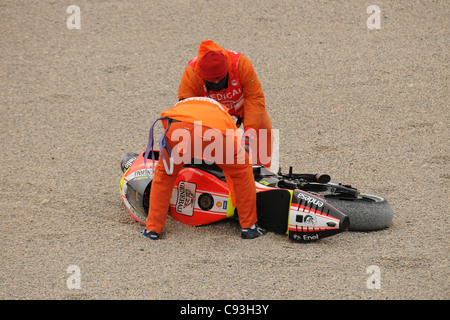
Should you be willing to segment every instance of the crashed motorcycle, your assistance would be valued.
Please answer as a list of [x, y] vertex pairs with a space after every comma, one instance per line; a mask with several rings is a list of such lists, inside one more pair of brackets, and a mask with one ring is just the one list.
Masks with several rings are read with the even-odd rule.
[[[313, 173], [294, 173], [291, 166], [285, 175], [281, 171], [275, 174], [263, 166], [253, 165], [253, 172], [257, 194], [257, 213], [258, 223], [269, 232], [288, 235], [289, 239], [302, 242], [316, 241], [331, 236], [339, 234], [347, 230], [360, 231], [368, 231], [386, 228], [393, 218], [393, 209], [383, 197], [360, 192], [354, 187], [340, 183], [332, 183], [329, 175]], [[239, 213], [231, 201], [230, 192], [223, 172], [217, 164], [198, 159], [190, 164], [185, 165], [178, 175], [170, 200], [169, 213], [175, 220], [188, 225], [196, 226], [207, 225], [226, 219], [237, 218]], [[153, 168], [159, 160], [159, 150], [153, 150], [153, 159], [145, 159], [145, 153], [126, 153], [121, 160], [121, 167], [123, 174], [120, 184], [120, 191], [123, 202], [134, 221], [145, 225], [149, 207], [149, 200], [153, 175]]]

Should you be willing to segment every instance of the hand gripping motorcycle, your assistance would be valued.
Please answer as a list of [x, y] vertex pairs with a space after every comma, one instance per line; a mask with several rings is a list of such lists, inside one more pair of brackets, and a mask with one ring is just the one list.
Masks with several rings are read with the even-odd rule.
[[[330, 176], [325, 174], [307, 173], [293, 173], [291, 167], [288, 174], [274, 173], [263, 166], [255, 165], [253, 171], [257, 193], [257, 211], [258, 223], [268, 231], [280, 234], [287, 234], [290, 239], [303, 242], [313, 241], [341, 233], [346, 230], [361, 231], [379, 230], [387, 227], [393, 218], [393, 209], [385, 199], [379, 196], [363, 193], [348, 185], [330, 182]], [[176, 220], [189, 225], [196, 226], [205, 225], [238, 216], [238, 212], [232, 203], [229, 190], [223, 171], [215, 164], [198, 159], [183, 167], [179, 173], [173, 190], [168, 213]], [[152, 159], [148, 159], [144, 153], [126, 153], [121, 159], [121, 168], [124, 173], [120, 185], [121, 197], [133, 220], [145, 225], [149, 206], [149, 199], [153, 175], [152, 169], [159, 159], [160, 151], [152, 150]]]

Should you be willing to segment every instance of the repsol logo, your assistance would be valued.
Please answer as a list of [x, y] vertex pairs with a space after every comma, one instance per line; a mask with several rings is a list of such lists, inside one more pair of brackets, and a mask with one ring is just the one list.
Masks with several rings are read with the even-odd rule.
[[304, 200], [308, 203], [312, 203], [319, 207], [321, 207], [323, 206], [323, 202], [318, 199], [314, 197], [303, 193], [299, 193], [297, 196], [299, 200], [300, 199]]

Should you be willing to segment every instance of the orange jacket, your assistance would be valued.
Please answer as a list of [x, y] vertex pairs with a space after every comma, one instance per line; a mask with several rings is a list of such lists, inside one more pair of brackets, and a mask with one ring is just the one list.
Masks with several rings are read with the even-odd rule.
[[[265, 97], [260, 83], [249, 59], [242, 55], [237, 62], [238, 75], [244, 91], [244, 106], [237, 110], [235, 117], [243, 117], [243, 123], [246, 128], [251, 128], [258, 130], [263, 120], [263, 116], [266, 112], [265, 107]], [[180, 100], [192, 97], [205, 96], [203, 88], [205, 84], [199, 74], [197, 63], [194, 68], [190, 65], [187, 66], [181, 80], [179, 88], [178, 97]], [[232, 72], [233, 68], [232, 61], [227, 51], [212, 41], [203, 41], [200, 45], [196, 61], [200, 61], [201, 57], [208, 51], [212, 50], [222, 52], [228, 61], [230, 77], [229, 75], [229, 81], [234, 78]]]
[[[189, 98], [181, 101], [171, 108], [161, 113], [161, 117], [169, 117], [169, 118], [185, 122], [193, 123], [196, 121], [202, 121], [202, 126], [210, 128], [217, 129], [222, 132], [223, 136], [231, 133], [235, 134], [237, 128], [232, 118], [227, 112], [227, 108], [213, 99], [200, 97], [195, 97], [193, 98]], [[232, 129], [234, 132], [227, 132], [226, 129]], [[167, 126], [163, 123], [165, 128]]]

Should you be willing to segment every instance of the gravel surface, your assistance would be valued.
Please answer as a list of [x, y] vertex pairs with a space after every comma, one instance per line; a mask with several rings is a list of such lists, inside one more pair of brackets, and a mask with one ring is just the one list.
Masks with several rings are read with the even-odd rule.
[[[332, 299], [448, 299], [448, 220], [449, 150], [448, 67], [450, 6], [448, 1], [294, 1], [138, 1], [42, 1], [2, 0], [0, 4], [0, 124], [1, 168], [0, 212], [1, 218], [0, 299], [272, 299], [287, 300]], [[195, 56], [201, 41], [210, 39], [227, 49], [243, 52], [252, 62], [261, 81], [274, 127], [280, 130], [279, 162], [285, 172], [291, 164], [296, 171], [329, 173], [333, 181], [349, 183], [366, 192], [385, 196], [394, 208], [394, 218], [389, 228], [375, 232], [348, 232], [308, 244], [289, 241], [286, 236], [273, 234], [249, 241], [240, 239], [240, 227], [232, 220], [197, 228], [183, 225], [169, 217], [161, 241], [151, 242], [139, 234], [143, 227], [132, 222], [119, 196], [120, 160], [125, 151], [145, 151], [149, 126], [162, 110], [176, 103], [179, 81], [188, 60]], [[81, 9], [81, 29], [68, 29], [66, 8], [74, 3]], [[367, 7], [375, 3], [381, 10], [380, 30], [367, 28]], [[380, 289], [368, 287], [370, 266], [379, 267]], [[71, 265], [79, 269], [80, 288], [74, 287], [73, 276]]]

